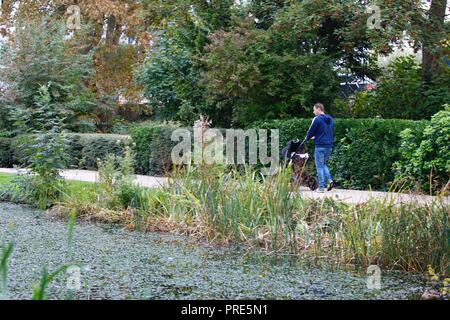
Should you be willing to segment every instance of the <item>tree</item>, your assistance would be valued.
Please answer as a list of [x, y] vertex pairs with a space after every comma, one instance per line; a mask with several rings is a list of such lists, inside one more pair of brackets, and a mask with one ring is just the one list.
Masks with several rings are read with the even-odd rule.
[[203, 111], [203, 94], [202, 89], [197, 86], [199, 79], [198, 70], [194, 68], [188, 52], [185, 48], [179, 46], [170, 39], [163, 39], [157, 51], [152, 53], [146, 61], [143, 67], [139, 72], [138, 77], [138, 81], [144, 85], [144, 94], [149, 100], [152, 107], [156, 112], [156, 118], [164, 120], [175, 120], [180, 121], [184, 124], [189, 125], [197, 118], [197, 114]]
[[[163, 46], [169, 45], [182, 51], [161, 49], [155, 56], [170, 52], [182, 52], [190, 72], [181, 72], [172, 66], [178, 65], [178, 55], [169, 54], [164, 60], [151, 57], [146, 65], [146, 93], [151, 100], [156, 97], [152, 77], [171, 79], [178, 77], [190, 76], [183, 86], [171, 86], [171, 102], [178, 101], [165, 109], [177, 108], [180, 115], [182, 105], [184, 110], [192, 108], [194, 113], [206, 112], [216, 125], [241, 125], [261, 118], [284, 117], [304, 114], [318, 98], [330, 105], [339, 88], [338, 70], [352, 72], [359, 76], [375, 76], [376, 72], [368, 63], [372, 57], [367, 49], [370, 41], [361, 26], [365, 26], [364, 6], [360, 5], [353, 11], [358, 2], [349, 0], [329, 5], [329, 1], [282, 2], [278, 1], [255, 1], [247, 5], [237, 6], [231, 1], [192, 2], [178, 1], [176, 7], [170, 2], [165, 6], [149, 0], [146, 7], [154, 16], [155, 26], [165, 24], [164, 41]], [[165, 99], [161, 97], [158, 108], [162, 112]], [[195, 94], [186, 94], [192, 87]], [[199, 100], [204, 102], [199, 106]]]
[[[382, 80], [385, 84], [382, 93], [401, 90], [393, 79], [391, 70], [387, 70], [384, 78], [376, 60], [379, 54], [388, 55], [395, 47], [404, 45], [405, 39], [418, 50], [423, 47], [424, 53], [424, 62], [420, 70], [415, 67], [404, 74], [413, 75], [410, 88], [418, 87], [420, 91], [414, 91], [414, 97], [423, 97], [420, 101], [405, 99], [413, 105], [421, 105], [418, 109], [408, 113], [408, 117], [415, 118], [426, 117], [437, 111], [448, 96], [445, 89], [447, 68], [442, 67], [442, 58], [447, 49], [443, 36], [448, 27], [442, 17], [443, 0], [433, 0], [430, 7], [424, 7], [421, 0], [381, 0], [376, 2], [381, 9], [378, 27], [371, 29], [368, 24], [374, 16], [368, 10], [369, 1], [355, 0], [330, 1], [326, 0], [281, 1], [255, 0], [239, 6], [226, 1], [170, 1], [162, 3], [155, 0], [145, 0], [144, 7], [150, 24], [154, 29], [164, 29], [161, 49], [146, 64], [144, 85], [148, 96], [154, 103], [160, 114], [179, 119], [181, 114], [188, 110], [190, 114], [205, 113], [212, 118], [216, 125], [246, 125], [252, 121], [268, 118], [279, 118], [310, 115], [310, 106], [319, 100], [325, 103], [332, 113], [338, 96], [343, 75], [358, 79]], [[169, 88], [170, 95], [161, 95], [163, 87], [151, 79], [165, 79], [160, 83]], [[397, 109], [383, 108], [385, 114], [399, 114], [398, 105], [394, 104]]]
[[422, 74], [423, 80], [427, 82], [431, 81], [434, 76], [440, 74], [442, 69], [442, 61], [440, 61], [444, 54], [443, 41], [447, 38], [446, 29], [449, 30], [445, 26], [445, 17], [447, 6], [447, 0], [432, 0], [428, 15], [428, 19], [425, 24], [425, 28], [423, 44]]
[[68, 125], [70, 129], [79, 129], [82, 124], [90, 115], [94, 107], [93, 96], [85, 84], [92, 74], [92, 58], [88, 55], [80, 55], [76, 42], [66, 39], [66, 30], [63, 25], [45, 20], [39, 22], [17, 23], [16, 31], [9, 40], [1, 55], [3, 66], [0, 70], [0, 83], [4, 83], [4, 89], [0, 95], [1, 105], [6, 109], [9, 121], [9, 128], [21, 131], [43, 131], [48, 130], [47, 123], [51, 125], [52, 121], [63, 122]]
[[237, 18], [229, 31], [219, 30], [209, 37], [211, 43], [205, 47], [207, 52], [203, 57], [205, 68], [203, 79], [209, 97], [216, 101], [228, 101], [233, 107], [233, 124], [244, 125], [249, 122], [266, 118], [282, 118], [296, 116], [309, 116], [311, 106], [318, 101], [324, 102], [329, 110], [339, 92], [339, 73], [350, 73], [357, 77], [376, 77], [378, 68], [373, 63], [374, 57], [369, 50], [370, 43], [365, 31], [366, 19], [364, 15], [364, 7], [355, 1], [345, 1], [337, 2], [304, 0], [300, 2], [292, 2], [277, 10], [272, 23], [267, 29], [261, 28], [253, 18]]
[[207, 114], [214, 119], [214, 124], [218, 125], [230, 123], [231, 110], [207, 100], [204, 86], [201, 80], [201, 75], [205, 70], [201, 58], [204, 54], [205, 47], [209, 42], [208, 36], [219, 30], [225, 30], [231, 27], [233, 16], [239, 13], [239, 9], [232, 0], [222, 1], [168, 1], [146, 0], [143, 4], [146, 14], [146, 19], [156, 33], [160, 34], [161, 39], [147, 59], [143, 69], [139, 73], [141, 82], [145, 89], [146, 97], [151, 101], [151, 105], [157, 112], [157, 116], [164, 119], [180, 120], [185, 124], [191, 125], [200, 113]]
[[[0, 21], [0, 30], [4, 35], [12, 32], [11, 26], [18, 21], [38, 21], [43, 18], [47, 18], [64, 23], [69, 16], [67, 12], [68, 7], [72, 5], [79, 5], [82, 25], [89, 31], [85, 33], [75, 32], [73, 37], [77, 38], [82, 48], [81, 54], [94, 53], [93, 58], [96, 71], [93, 75], [93, 82], [92, 89], [97, 92], [98, 98], [105, 95], [113, 97], [117, 101], [119, 94], [136, 101], [140, 98], [140, 88], [135, 85], [133, 68], [142, 62], [150, 45], [150, 35], [146, 29], [146, 24], [141, 15], [142, 7], [140, 1], [130, 0], [100, 0], [96, 1], [86, 0], [56, 0], [52, 1], [44, 0], [5, 0], [2, 5], [2, 15]], [[119, 41], [125, 37], [133, 40], [134, 44], [124, 44]]]
[[394, 47], [400, 47], [405, 45], [405, 40], [417, 50], [422, 49], [423, 53], [422, 64], [422, 80], [429, 83], [435, 77], [439, 77], [444, 70], [443, 58], [448, 54], [448, 48], [445, 47], [445, 41], [448, 37], [449, 25], [445, 20], [446, 9], [448, 0], [431, 0], [427, 1], [415, 0], [380, 0], [376, 3], [381, 9], [381, 28], [376, 28], [370, 31], [371, 40], [374, 44], [374, 48], [381, 54], [387, 54], [391, 53]]

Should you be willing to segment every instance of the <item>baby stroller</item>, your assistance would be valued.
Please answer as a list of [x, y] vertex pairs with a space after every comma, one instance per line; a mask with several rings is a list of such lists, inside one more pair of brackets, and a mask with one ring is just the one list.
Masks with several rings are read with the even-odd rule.
[[306, 165], [309, 159], [309, 155], [306, 150], [305, 141], [294, 140], [296, 141], [289, 141], [286, 147], [282, 151], [282, 158], [284, 159], [285, 167], [286, 169], [290, 163], [292, 163], [293, 171], [291, 182], [299, 187], [301, 185], [308, 186], [310, 190], [316, 190], [318, 187], [318, 183], [316, 177], [312, 176], [306, 172]]

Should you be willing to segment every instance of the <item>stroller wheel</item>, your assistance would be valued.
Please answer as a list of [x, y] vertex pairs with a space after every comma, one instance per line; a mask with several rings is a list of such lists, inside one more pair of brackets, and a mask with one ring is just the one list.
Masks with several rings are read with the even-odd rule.
[[310, 190], [315, 191], [318, 187], [318, 183], [316, 178], [315, 177], [311, 177], [308, 182], [308, 186]]

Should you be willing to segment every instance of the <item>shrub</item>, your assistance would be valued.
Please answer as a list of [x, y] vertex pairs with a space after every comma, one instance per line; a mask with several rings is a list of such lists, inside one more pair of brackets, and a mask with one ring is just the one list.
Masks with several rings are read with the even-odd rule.
[[11, 139], [7, 138], [1, 138], [0, 136], [0, 167], [5, 167], [7, 168], [11, 166], [13, 162], [12, 158], [11, 149]]
[[443, 73], [435, 77], [429, 82], [423, 82], [422, 77], [422, 69], [420, 65], [413, 56], [398, 57], [390, 63], [382, 76], [379, 80], [376, 88], [372, 90], [359, 92], [354, 95], [351, 100], [343, 102], [346, 107], [340, 106], [340, 110], [336, 110], [344, 117], [348, 117], [369, 118], [377, 116], [387, 119], [397, 118], [400, 119], [411, 119], [415, 120], [424, 119], [430, 119], [432, 115], [441, 110], [443, 104], [450, 100], [450, 93], [448, 89], [450, 84], [450, 67], [444, 67]]
[[[126, 147], [131, 144], [130, 136], [105, 134], [82, 134], [70, 133], [65, 135], [67, 145], [66, 151], [68, 154], [67, 168], [74, 168], [92, 170], [97, 170], [97, 161], [105, 159], [108, 154], [123, 155]], [[37, 135], [23, 135], [15, 137], [12, 141], [12, 145], [18, 146], [12, 152], [12, 164], [27, 165], [25, 150], [32, 142], [32, 137]]]
[[127, 147], [123, 156], [117, 156], [113, 154], [109, 154], [104, 161], [99, 161], [99, 189], [101, 202], [111, 208], [119, 207], [125, 209], [135, 204], [134, 198], [136, 194], [132, 191], [135, 191], [137, 187], [134, 182], [134, 158], [130, 148]]
[[418, 122], [398, 120], [361, 120], [351, 125], [346, 129], [346, 133], [342, 138], [338, 136], [337, 144], [334, 157], [331, 162], [332, 167], [338, 180], [342, 181], [345, 187], [354, 188], [363, 188], [386, 189], [395, 179], [394, 171], [392, 168], [393, 163], [399, 159], [400, 132], [406, 128], [423, 128], [426, 122]]
[[[131, 135], [133, 142], [133, 146], [136, 158], [136, 172], [140, 174], [155, 175], [164, 175], [173, 171], [173, 164], [171, 154], [173, 147], [179, 143], [171, 140], [172, 133], [177, 129], [182, 128], [172, 124], [157, 124], [155, 125], [146, 125], [134, 127], [131, 131]], [[184, 130], [188, 130], [191, 134], [192, 144], [193, 142], [193, 128], [183, 128]], [[225, 129], [219, 129], [223, 135], [225, 137]]]
[[27, 159], [30, 164], [28, 167], [30, 174], [26, 179], [29, 197], [37, 203], [38, 208], [45, 209], [56, 203], [59, 199], [65, 186], [64, 180], [60, 175], [60, 170], [64, 169], [67, 159], [65, 135], [58, 134], [57, 129], [54, 129], [44, 134], [39, 135], [32, 139], [33, 144], [28, 146], [26, 150], [27, 155]]
[[389, 66], [377, 86], [374, 98], [374, 102], [377, 108], [384, 118], [422, 119], [431, 116], [431, 114], [426, 115], [427, 111], [424, 108], [424, 101], [421, 74], [421, 68], [419, 64], [412, 55], [395, 59]]
[[450, 106], [446, 105], [444, 110], [439, 112], [433, 116], [430, 123], [424, 130], [420, 130], [408, 128], [401, 132], [401, 140], [400, 151], [401, 159], [395, 163], [396, 174], [399, 179], [407, 177], [412, 178], [417, 181], [422, 189], [431, 193], [442, 190], [447, 194], [449, 190], [450, 174]]
[[426, 119], [430, 119], [432, 115], [441, 110], [444, 103], [450, 101], [450, 92], [448, 89], [450, 85], [450, 67], [444, 66], [441, 73], [428, 82], [424, 82], [422, 78], [422, 69], [420, 65], [413, 56], [406, 56], [394, 59], [387, 67], [384, 73], [378, 80], [376, 88], [368, 90], [360, 91], [348, 98], [344, 99], [335, 99], [334, 103], [329, 110], [338, 117], [345, 118], [373, 118], [378, 117], [386, 119], [410, 119], [415, 120]]
[[67, 158], [66, 148], [67, 144], [64, 135], [57, 133], [57, 129], [55, 128], [45, 133], [28, 137], [28, 139], [22, 139], [27, 144], [19, 147], [24, 151], [24, 161], [27, 165], [28, 171], [13, 178], [13, 183], [0, 191], [0, 198], [3, 200], [22, 203], [29, 203], [36, 206], [40, 209], [46, 209], [50, 207], [60, 200], [65, 188], [65, 183], [63, 179], [60, 175], [60, 170], [64, 168]]
[[136, 172], [140, 174], [157, 175], [162, 175], [170, 171], [172, 166], [171, 155], [172, 147], [176, 145], [177, 142], [171, 141], [171, 134], [176, 127], [160, 125], [154, 126], [140, 126], [136, 127], [131, 130], [131, 137], [133, 141], [133, 146], [136, 158]]
[[[424, 121], [365, 119], [335, 119], [335, 147], [329, 163], [334, 178], [342, 187], [364, 189], [370, 188], [377, 189], [387, 189], [390, 182], [394, 181], [395, 175], [392, 166], [394, 162], [399, 160], [400, 132], [408, 128], [416, 128], [416, 130], [422, 130], [428, 122]], [[256, 128], [275, 129], [280, 129], [280, 145], [284, 146], [289, 140], [304, 138], [311, 123], [311, 119], [293, 119], [285, 121], [277, 120], [254, 124]], [[311, 154], [313, 149], [313, 142], [309, 142], [308, 146]]]
[[11, 35], [8, 42], [3, 44], [1, 53], [2, 67], [0, 71], [0, 81], [4, 89], [0, 98], [2, 105], [2, 121], [8, 130], [23, 133], [32, 130], [42, 130], [42, 127], [51, 127], [51, 122], [57, 120], [63, 121], [70, 129], [78, 129], [82, 121], [91, 118], [94, 107], [95, 97], [87, 85], [93, 73], [93, 63], [92, 54], [79, 54], [79, 42], [74, 38], [67, 37], [67, 29], [64, 23], [53, 21], [49, 23], [48, 19], [37, 20], [28, 19], [24, 21], [18, 21], [14, 24], [15, 30]]
[[97, 163], [99, 159], [104, 159], [108, 154], [123, 155], [127, 146], [131, 145], [131, 140], [128, 136], [95, 134], [86, 134], [84, 135], [80, 135], [75, 139], [78, 139], [79, 146], [81, 146], [81, 160], [77, 166], [77, 167], [87, 169], [97, 169]]
[[344, 100], [340, 99], [336, 99], [333, 107], [331, 111], [334, 115], [340, 118], [381, 118], [381, 113], [378, 109], [376, 105], [373, 101], [377, 90], [364, 90], [356, 93], [352, 96]]

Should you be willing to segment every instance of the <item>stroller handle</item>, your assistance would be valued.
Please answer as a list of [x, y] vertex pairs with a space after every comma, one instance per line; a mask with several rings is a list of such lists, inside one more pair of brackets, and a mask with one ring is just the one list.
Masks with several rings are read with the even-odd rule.
[[[291, 153], [289, 149], [287, 149], [284, 153], [283, 151], [283, 156], [285, 160], [285, 162], [284, 167], [287, 168], [290, 160], [291, 160]], [[299, 144], [298, 144], [300, 140], [296, 139], [298, 140], [291, 140], [291, 143], [294, 143], [299, 145], [295, 148], [297, 149], [301, 147], [306, 143], [306, 139], [305, 139]], [[287, 146], [286, 148], [288, 148]]]

